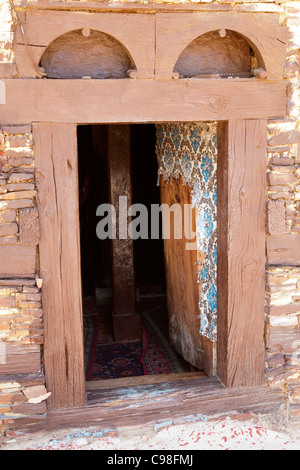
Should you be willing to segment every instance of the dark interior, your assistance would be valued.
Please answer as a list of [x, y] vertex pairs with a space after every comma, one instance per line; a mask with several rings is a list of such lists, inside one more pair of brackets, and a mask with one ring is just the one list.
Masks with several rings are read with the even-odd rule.
[[[95, 288], [111, 288], [111, 270], [110, 239], [98, 240], [95, 229], [99, 219], [96, 215], [96, 208], [103, 203], [109, 203], [109, 189], [108, 182], [106, 125], [96, 125], [94, 126], [78, 126], [79, 179], [80, 195], [80, 214], [83, 296], [94, 295]], [[155, 152], [155, 124], [131, 125], [132, 175], [133, 203], [139, 203], [146, 206], [150, 217], [150, 204], [160, 204], [160, 190], [157, 184], [157, 162]], [[159, 286], [165, 290], [165, 279], [163, 245], [162, 238], [156, 240], [150, 239], [138, 239], [134, 241], [136, 286], [145, 292], [148, 286]]]
[[[106, 125], [78, 126], [79, 188], [81, 246], [81, 258], [85, 355], [90, 358], [92, 352], [96, 359], [86, 361], [87, 380], [95, 380], [152, 374], [171, 373], [190, 371], [190, 365], [171, 347], [168, 335], [168, 313], [167, 309], [163, 238], [151, 239], [150, 230], [148, 239], [134, 239], [134, 261], [136, 296], [136, 310], [141, 319], [142, 335], [137, 344], [131, 339], [118, 343], [114, 338], [114, 329], [112, 308], [114, 295], [119, 295], [112, 288], [112, 262], [111, 255], [112, 243], [111, 239], [99, 240], [96, 234], [96, 227], [100, 217], [96, 215], [96, 208], [101, 204], [110, 202], [110, 191], [107, 149], [108, 142]], [[160, 204], [160, 189], [157, 183], [157, 160], [155, 151], [156, 135], [155, 124], [130, 125], [131, 147], [132, 203], [144, 204], [148, 209], [149, 219], [151, 215], [150, 204]], [[122, 366], [133, 361], [137, 357], [134, 371]], [[107, 371], [102, 372], [108, 364], [112, 366], [113, 376]], [[88, 372], [96, 368], [96, 376]], [[94, 330], [97, 324], [96, 341]], [[93, 365], [91, 370], [88, 362]], [[147, 224], [150, 229], [150, 219]], [[124, 347], [126, 351], [119, 351]]]

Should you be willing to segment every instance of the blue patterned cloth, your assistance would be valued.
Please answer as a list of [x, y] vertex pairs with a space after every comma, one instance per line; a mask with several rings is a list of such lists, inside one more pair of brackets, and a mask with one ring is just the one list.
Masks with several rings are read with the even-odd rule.
[[156, 149], [158, 161], [158, 176], [162, 175], [166, 182], [181, 177], [183, 184], [189, 185], [192, 189], [192, 202], [197, 211], [197, 249], [205, 253], [205, 258], [198, 272], [198, 282], [202, 284], [201, 297], [199, 301], [199, 315], [200, 321], [199, 332], [213, 341], [216, 341], [217, 329], [217, 126], [215, 122], [195, 122], [181, 123], [160, 123], [156, 127], [157, 136]]

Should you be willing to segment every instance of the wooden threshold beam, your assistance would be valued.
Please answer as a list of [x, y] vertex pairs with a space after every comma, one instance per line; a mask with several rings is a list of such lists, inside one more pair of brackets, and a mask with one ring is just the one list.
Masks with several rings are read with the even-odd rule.
[[235, 388], [228, 389], [223, 386], [217, 377], [207, 378], [189, 379], [124, 389], [124, 388], [87, 391], [87, 406], [83, 407], [60, 410], [50, 410], [46, 417], [35, 421], [23, 419], [16, 420], [12, 425], [15, 429], [21, 428], [23, 432], [29, 431], [50, 430], [69, 427], [88, 427], [97, 426], [98, 429], [117, 428], [132, 426], [153, 427], [158, 426], [165, 422], [172, 424], [179, 420], [191, 419], [207, 420], [217, 417], [234, 415], [238, 413], [278, 413], [284, 404], [284, 396], [277, 390], [271, 389], [267, 386], [257, 387]]
[[0, 98], [0, 124], [21, 124], [35, 122], [75, 123], [79, 124], [102, 123], [161, 122], [249, 119], [259, 119], [286, 116], [286, 83], [282, 81], [271, 81], [254, 79], [210, 79], [144, 80], [140, 79], [96, 80], [92, 79], [82, 80], [12, 79], [0, 80], [0, 87], [2, 91]]
[[148, 375], [132, 377], [126, 377], [118, 379], [96, 380], [86, 382], [86, 391], [106, 389], [121, 388], [125, 388], [144, 385], [144, 386], [167, 382], [171, 382], [181, 380], [189, 379], [189, 380], [202, 378], [207, 376], [204, 372], [201, 371], [197, 372], [188, 372], [180, 373], [162, 374]]

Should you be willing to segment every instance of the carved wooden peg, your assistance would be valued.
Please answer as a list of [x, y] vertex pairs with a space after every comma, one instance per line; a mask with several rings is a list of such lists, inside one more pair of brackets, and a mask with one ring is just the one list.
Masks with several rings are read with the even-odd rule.
[[134, 79], [153, 79], [154, 77], [154, 75], [147, 72], [141, 71], [139, 71], [135, 69], [130, 69], [126, 72], [126, 76], [129, 78]]
[[38, 210], [36, 206], [32, 208], [28, 208], [20, 209], [19, 218], [19, 240], [21, 245], [25, 245], [32, 246], [38, 245], [39, 241], [39, 231]]
[[284, 201], [278, 200], [272, 200], [268, 202], [267, 209], [267, 213], [268, 231], [270, 235], [283, 235], [286, 231], [285, 207]]
[[252, 69], [252, 73], [255, 77], [263, 79], [266, 79], [267, 78], [267, 74], [266, 70], [262, 69], [264, 68], [259, 68], [257, 69]]
[[83, 28], [82, 31], [82, 35], [85, 37], [89, 37], [90, 35], [90, 29], [88, 28]]
[[136, 79], [138, 75], [138, 73], [136, 69], [129, 69], [127, 72], [127, 76], [132, 79]]

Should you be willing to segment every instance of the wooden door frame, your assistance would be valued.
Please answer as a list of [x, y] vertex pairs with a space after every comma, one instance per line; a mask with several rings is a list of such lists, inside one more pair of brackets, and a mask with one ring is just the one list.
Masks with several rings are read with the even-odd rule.
[[[108, 10], [105, 14], [69, 11], [61, 12], [26, 11], [26, 22], [16, 30], [16, 59], [21, 79], [0, 79], [0, 124], [16, 125], [33, 123], [39, 214], [41, 231], [40, 246], [40, 275], [43, 279], [42, 296], [45, 331], [44, 360], [47, 388], [51, 393], [48, 408], [65, 408], [85, 405], [86, 399], [83, 359], [82, 311], [80, 285], [80, 252], [77, 190], [78, 192], [76, 125], [190, 121], [219, 121], [218, 180], [218, 305], [222, 307], [218, 309], [217, 373], [226, 387], [259, 386], [264, 383], [264, 325], [265, 231], [266, 119], [286, 116], [286, 81], [281, 79], [286, 50], [287, 32], [278, 23], [277, 15], [256, 14], [235, 11], [198, 13], [200, 9], [220, 8], [212, 5], [115, 5], [120, 14], [111, 13], [111, 5], [91, 5], [97, 11]], [[26, 79], [30, 68], [32, 77], [36, 77], [36, 68], [46, 46], [59, 35], [78, 28], [98, 29], [119, 38], [134, 59], [137, 69], [128, 79], [112, 80], [48, 80]], [[191, 40], [207, 32], [222, 28], [235, 30], [248, 39], [266, 69], [268, 79], [173, 79], [174, 61]], [[66, 9], [67, 5], [49, 3], [42, 8]], [[28, 43], [23, 45], [23, 31]], [[29, 44], [32, 54], [25, 54]]]
[[[222, 305], [218, 310], [217, 374], [225, 386], [230, 387], [264, 385], [264, 312], [265, 292], [264, 288], [265, 266], [265, 189], [267, 132], [265, 120], [248, 120], [219, 121], [218, 186], [218, 305]], [[77, 196], [78, 185], [76, 124], [33, 123], [37, 178], [38, 202], [41, 231], [40, 252], [40, 273], [43, 280], [42, 296], [45, 327], [44, 360], [47, 390], [51, 391], [48, 408], [64, 408], [86, 405], [86, 388], [84, 372], [80, 265], [79, 213]]]

